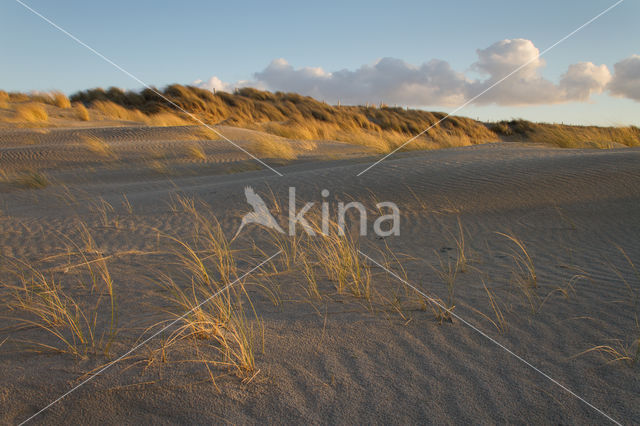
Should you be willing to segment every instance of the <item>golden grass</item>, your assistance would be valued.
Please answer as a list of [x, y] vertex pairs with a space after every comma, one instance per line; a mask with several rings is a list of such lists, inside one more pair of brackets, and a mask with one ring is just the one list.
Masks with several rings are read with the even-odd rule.
[[331, 235], [322, 235], [314, 243], [312, 247], [318, 259], [321, 263], [328, 277], [336, 283], [336, 289], [340, 293], [346, 289], [351, 292], [353, 296], [365, 298], [368, 301], [371, 297], [371, 275], [369, 266], [365, 264], [359, 252], [359, 241], [354, 237], [350, 237], [348, 233], [343, 236], [333, 234]]
[[[74, 266], [84, 268], [85, 272], [74, 292], [53, 276], [50, 276], [27, 262], [15, 259], [10, 260], [16, 278], [19, 284], [2, 284], [9, 292], [8, 306], [14, 313], [7, 319], [25, 327], [33, 327], [44, 331], [56, 341], [51, 344], [45, 341], [25, 340], [19, 341], [39, 350], [67, 353], [77, 357], [83, 357], [100, 352], [108, 356], [111, 345], [117, 333], [117, 322], [116, 299], [113, 282], [105, 258], [100, 254], [91, 255], [80, 249], [79, 245], [72, 243], [75, 249], [67, 254], [69, 259], [79, 259], [79, 264]], [[105, 322], [101, 317], [102, 311], [101, 306], [106, 297], [108, 301], [109, 319]], [[72, 293], [84, 293], [78, 297]]]
[[553, 292], [550, 292], [542, 301], [537, 291], [538, 287], [538, 282], [536, 270], [533, 260], [528, 251], [524, 242], [514, 235], [500, 232], [495, 232], [499, 235], [507, 239], [514, 245], [507, 254], [513, 261], [513, 265], [512, 273], [513, 283], [520, 292], [528, 306], [532, 314], [538, 313], [542, 306]]
[[8, 104], [9, 98], [9, 96], [7, 92], [0, 90], [0, 109], [5, 109], [9, 108], [9, 102]]
[[458, 214], [457, 219], [458, 231], [457, 236], [450, 232], [450, 236], [454, 239], [456, 247], [456, 268], [461, 272], [466, 272], [469, 260], [468, 255], [468, 249], [466, 243], [466, 233], [463, 227], [462, 222]]
[[24, 104], [18, 105], [15, 110], [15, 116], [17, 120], [30, 123], [43, 123], [48, 121], [48, 115], [46, 110], [43, 105], [38, 103], [31, 102]]
[[447, 290], [447, 297], [443, 308], [437, 312], [436, 316], [441, 322], [446, 321], [451, 322], [452, 320], [451, 312], [455, 309], [455, 286], [458, 270], [459, 270], [457, 261], [452, 263], [448, 256], [445, 262], [438, 253], [439, 263], [439, 267], [432, 267], [445, 285]]
[[216, 359], [207, 361], [207, 363], [232, 368], [240, 377], [247, 377], [255, 371], [255, 345], [256, 331], [245, 314], [246, 304], [253, 310], [251, 301], [245, 289], [245, 281], [238, 276], [235, 255], [219, 223], [207, 206], [185, 197], [176, 197], [174, 206], [176, 213], [186, 214], [197, 232], [191, 241], [171, 236], [165, 236], [176, 248], [174, 252], [178, 264], [182, 266], [190, 285], [184, 287], [165, 274], [159, 284], [169, 292], [169, 298], [173, 307], [170, 312], [181, 321], [176, 330], [172, 332], [162, 350], [184, 340], [196, 346], [199, 340], [207, 340], [213, 342], [211, 346], [220, 356]]
[[198, 141], [202, 140], [207, 141], [221, 140], [220, 135], [213, 130], [207, 127], [203, 126], [195, 126], [191, 128], [190, 133], [191, 138]]
[[144, 120], [145, 124], [152, 126], [168, 127], [171, 126], [182, 126], [191, 124], [191, 122], [171, 112], [160, 112], [160, 113], [148, 115]]
[[489, 124], [489, 128], [504, 139], [509, 140], [518, 140], [547, 143], [566, 148], [591, 148], [606, 149], [616, 147], [616, 145], [625, 146], [640, 146], [640, 128], [635, 126], [619, 127], [579, 126], [559, 124], [534, 123], [524, 120], [513, 120]]
[[146, 115], [138, 110], [133, 110], [125, 108], [111, 101], [96, 101], [91, 104], [91, 109], [94, 109], [110, 119], [129, 121], [142, 122], [146, 119]]
[[297, 158], [297, 154], [289, 141], [266, 135], [257, 135], [252, 141], [248, 149], [250, 152], [260, 158], [292, 160]]
[[82, 121], [89, 121], [91, 117], [90, 116], [89, 112], [85, 106], [82, 103], [78, 102], [74, 102], [73, 107], [75, 114], [76, 118], [77, 118]]
[[492, 317], [484, 314], [481, 312], [475, 309], [474, 310], [479, 313], [487, 319], [488, 319], [490, 323], [494, 325], [500, 334], [505, 334], [508, 330], [508, 323], [503, 313], [503, 308], [501, 308], [500, 303], [492, 292], [488, 289], [484, 281], [482, 283], [488, 298], [489, 304], [493, 314]]
[[[322, 271], [325, 277], [334, 284], [335, 289], [338, 294], [349, 293], [355, 297], [370, 300], [372, 295], [370, 267], [365, 263], [359, 251], [360, 245], [358, 237], [349, 232], [341, 232], [341, 227], [337, 222], [329, 220], [325, 226], [327, 232], [323, 232], [322, 225], [310, 218], [310, 225], [314, 230], [316, 236], [307, 236], [303, 238], [299, 236], [289, 237], [289, 254], [284, 253], [294, 262], [301, 261], [306, 281], [307, 280], [309, 293], [317, 297], [319, 294], [317, 285], [318, 269]], [[282, 244], [278, 247], [284, 248]]]
[[189, 144], [185, 145], [185, 151], [188, 158], [199, 161], [206, 161], [207, 157], [201, 145], [194, 143]]
[[573, 358], [592, 353], [597, 353], [604, 357], [608, 363], [622, 363], [628, 367], [633, 368], [640, 363], [640, 324], [636, 313], [634, 335], [625, 339], [610, 339], [609, 343], [605, 345], [597, 345], [573, 356]]
[[92, 135], [82, 137], [81, 143], [84, 147], [92, 153], [99, 157], [104, 158], [109, 158], [113, 159], [117, 158], [116, 154], [112, 150], [110, 146], [104, 141], [98, 137], [93, 135]]
[[171, 111], [163, 111], [151, 114], [147, 114], [137, 109], [126, 108], [111, 101], [95, 101], [91, 103], [91, 109], [98, 111], [108, 118], [112, 119], [137, 122], [152, 126], [158, 126], [162, 127], [173, 126], [181, 126], [190, 124], [190, 121], [185, 119]]
[[59, 108], [67, 109], [71, 107], [71, 103], [68, 97], [62, 93], [58, 91], [53, 91], [48, 95], [51, 97], [51, 101], [53, 105], [57, 106]]
[[517, 249], [512, 249], [509, 255], [515, 262], [518, 272], [516, 275], [516, 279], [522, 287], [537, 288], [538, 286], [537, 276], [534, 263], [524, 243], [514, 235], [497, 232], [497, 234], [504, 237], [513, 243]]
[[[334, 140], [367, 146], [379, 152], [387, 152], [441, 119], [445, 114], [398, 108], [375, 108], [360, 106], [340, 107], [328, 105], [311, 98], [291, 93], [272, 93], [246, 88], [232, 94], [221, 92], [214, 94], [206, 90], [178, 85], [171, 85], [163, 90], [162, 94], [183, 109], [193, 114], [203, 121], [259, 129], [278, 136], [296, 140]], [[450, 117], [429, 132], [423, 142], [431, 148], [443, 146], [457, 146], [496, 140], [497, 136], [482, 123], [461, 117]], [[112, 88], [107, 90], [95, 89], [76, 93], [71, 100], [94, 104], [112, 102], [145, 113], [164, 111], [174, 111], [174, 107], [152, 92], [125, 92]]]
[[[362, 106], [332, 106], [309, 97], [291, 93], [271, 93], [248, 88], [241, 89], [233, 94], [222, 92], [213, 93], [199, 88], [174, 84], [162, 90], [161, 95], [206, 123], [218, 123], [261, 130], [271, 134], [295, 140], [333, 140], [366, 146], [380, 153], [388, 153], [445, 117], [444, 113], [399, 108]], [[447, 118], [401, 149], [406, 150], [426, 150], [455, 147], [504, 140], [516, 140], [548, 143], [567, 148], [605, 148], [640, 145], [640, 129], [636, 127], [605, 127], [534, 123], [523, 120], [505, 121], [487, 124], [467, 118], [454, 116]], [[107, 118], [142, 123], [155, 126], [177, 126], [190, 124], [192, 120], [177, 112], [176, 108], [151, 90], [146, 89], [139, 92], [126, 92], [116, 88], [94, 89], [76, 93], [70, 98], [74, 102], [82, 102]], [[2, 96], [10, 102], [30, 101], [51, 103], [67, 108], [64, 95], [53, 92], [47, 96], [13, 93]], [[291, 156], [291, 153], [276, 153], [271, 155]]]

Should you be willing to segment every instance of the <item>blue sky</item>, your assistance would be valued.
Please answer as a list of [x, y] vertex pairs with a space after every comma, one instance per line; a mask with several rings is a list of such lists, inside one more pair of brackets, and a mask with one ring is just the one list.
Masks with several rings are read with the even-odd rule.
[[[504, 39], [526, 39], [541, 51], [612, 4], [613, 0], [555, 1], [528, 2], [495, 0], [475, 1], [352, 1], [348, 2], [260, 1], [215, 2], [203, 1], [119, 1], [100, 2], [23, 0], [28, 4], [147, 83], [160, 87], [175, 82], [186, 84], [216, 76], [225, 83], [256, 79], [254, 73], [262, 71], [275, 59], [283, 57], [294, 70], [306, 67], [321, 67], [326, 73], [341, 70], [355, 71], [382, 58], [396, 58], [416, 67], [433, 59], [445, 60], [452, 69], [470, 79], [483, 78], [482, 73], [472, 66], [478, 59], [477, 49], [485, 49]], [[4, 42], [0, 46], [3, 65], [0, 69], [0, 89], [21, 91], [58, 89], [68, 93], [95, 86], [137, 89], [139, 84], [71, 40], [12, 0], [4, 0], [0, 5], [0, 26]], [[615, 63], [640, 53], [640, 1], [628, 0], [544, 56], [545, 64], [538, 69], [540, 77], [557, 84], [572, 63], [590, 62], [598, 66], [604, 64], [613, 73]], [[605, 124], [640, 124], [640, 103], [626, 97], [614, 97], [605, 91], [591, 94], [588, 100], [539, 103], [524, 106], [504, 105], [471, 105], [458, 114], [487, 119], [522, 117], [533, 120]], [[455, 109], [455, 103], [439, 104], [436, 100], [423, 107], [447, 111]], [[373, 92], [353, 98], [377, 101]]]

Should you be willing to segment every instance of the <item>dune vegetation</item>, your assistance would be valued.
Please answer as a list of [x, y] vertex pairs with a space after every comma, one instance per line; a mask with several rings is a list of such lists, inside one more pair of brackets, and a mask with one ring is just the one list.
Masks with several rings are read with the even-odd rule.
[[0, 122], [56, 125], [46, 116], [51, 107], [71, 110], [67, 118], [74, 121], [107, 120], [152, 126], [178, 126], [200, 124], [233, 126], [256, 130], [294, 140], [331, 140], [367, 146], [382, 154], [397, 149], [409, 139], [429, 128], [425, 133], [401, 149], [434, 149], [500, 141], [542, 142], [565, 148], [608, 148], [640, 145], [640, 129], [634, 126], [624, 127], [607, 127], [538, 123], [522, 120], [516, 120], [487, 123], [460, 116], [446, 117], [446, 113], [377, 105], [355, 106], [331, 105], [313, 98], [293, 93], [270, 92], [247, 88], [238, 89], [233, 93], [213, 92], [195, 87], [174, 84], [160, 90], [124, 91], [114, 87], [107, 89], [98, 88], [77, 92], [68, 98], [59, 92], [29, 94], [0, 92], [0, 107], [13, 112], [0, 114]]
[[488, 127], [503, 139], [510, 140], [539, 142], [549, 143], [564, 148], [613, 148], [619, 146], [640, 146], [640, 128], [634, 126], [620, 127], [581, 126], [558, 124], [535, 123], [524, 120], [512, 120], [488, 124]]
[[[139, 92], [125, 92], [116, 88], [105, 90], [99, 88], [76, 93], [70, 99], [90, 105], [102, 102], [112, 102], [131, 111], [139, 111], [149, 115], [169, 112], [184, 116], [183, 110], [209, 124], [224, 124], [261, 130], [286, 138], [304, 140], [334, 140], [371, 146], [382, 152], [394, 149], [411, 137], [423, 131], [445, 117], [444, 113], [380, 105], [354, 106], [336, 106], [294, 93], [268, 92], [244, 87], [232, 94], [220, 91], [215, 93], [199, 88], [174, 84], [167, 87], [160, 92], [170, 103], [148, 88]], [[421, 137], [407, 146], [408, 149], [431, 149], [443, 147], [460, 146], [503, 140], [546, 142], [562, 147], [587, 147], [608, 148], [616, 145], [635, 146], [640, 144], [640, 129], [634, 126], [620, 127], [579, 126], [541, 123], [519, 120], [485, 123], [465, 117], [451, 116], [431, 129]]]

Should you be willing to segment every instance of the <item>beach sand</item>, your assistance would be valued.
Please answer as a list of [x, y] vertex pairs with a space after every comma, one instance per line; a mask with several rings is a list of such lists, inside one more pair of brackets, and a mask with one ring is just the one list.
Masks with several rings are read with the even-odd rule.
[[[610, 421], [585, 401], [625, 425], [640, 422], [640, 379], [638, 362], [614, 361], [602, 351], [583, 352], [600, 345], [637, 351], [640, 278], [640, 167], [640, 149], [576, 150], [509, 142], [425, 152], [400, 152], [357, 177], [377, 156], [363, 148], [334, 142], [318, 142], [318, 148], [290, 161], [264, 159], [284, 176], [277, 176], [225, 141], [198, 141], [206, 158], [188, 155], [183, 128], [131, 128], [6, 130], [0, 134], [0, 166], [8, 176], [0, 185], [0, 283], [17, 284], [15, 258], [29, 262], [69, 286], [69, 293], [83, 298], [88, 291], [73, 285], [76, 274], [64, 254], [72, 241], [81, 241], [80, 221], [91, 231], [95, 250], [106, 256], [118, 300], [118, 333], [111, 348], [111, 359], [99, 354], [81, 358], [34, 348], [20, 341], [27, 340], [56, 344], [48, 333], [32, 327], [18, 327], [10, 318], [18, 314], [7, 306], [11, 291], [0, 289], [2, 322], [0, 356], [0, 418], [7, 424], [20, 423], [81, 382], [90, 371], [134, 347], [154, 324], [173, 318], [156, 273], [161, 270], [188, 287], [190, 279], [179, 271], [164, 235], [187, 238], [196, 232], [191, 216], [175, 207], [177, 195], [203, 202], [217, 218], [230, 239], [249, 209], [243, 190], [249, 185], [273, 208], [272, 197], [280, 200], [280, 211], [272, 210], [284, 228], [289, 187], [295, 187], [299, 205], [313, 201], [316, 213], [324, 199], [334, 215], [338, 201], [394, 201], [401, 212], [400, 235], [378, 238], [371, 230], [375, 214], [369, 218], [369, 235], [360, 239], [360, 250], [381, 263], [383, 253], [395, 253], [399, 264], [392, 270], [426, 293], [447, 301], [449, 292], [440, 272], [459, 257], [456, 240], [464, 233], [466, 262], [456, 275], [452, 301], [459, 319], [440, 322], [406, 284], [369, 262], [373, 289], [385, 298], [364, 298], [336, 292], [335, 284], [320, 276], [320, 299], [307, 295], [299, 270], [271, 272], [271, 265], [247, 278], [246, 288], [257, 314], [248, 316], [256, 328], [256, 371], [244, 380], [223, 366], [199, 363], [186, 340], [167, 353], [167, 362], [149, 362], [149, 352], [161, 346], [160, 335], [32, 419], [34, 423], [143, 424], [208, 423], [431, 423], [602, 424]], [[231, 244], [238, 252], [238, 271], [246, 272], [277, 250], [268, 232], [251, 224]], [[523, 252], [502, 232], [523, 242], [536, 270], [536, 288], [523, 291], [515, 283], [524, 275], [515, 258]], [[46, 176], [50, 184], [39, 190], [11, 179], [32, 169]], [[98, 135], [107, 148], [103, 156], [83, 145], [83, 132]], [[250, 145], [252, 131], [226, 128], [228, 136], [243, 147]], [[485, 285], [497, 301], [505, 321], [497, 321]], [[202, 357], [216, 357], [216, 351], [202, 342]], [[561, 388], [559, 382], [583, 400]]]

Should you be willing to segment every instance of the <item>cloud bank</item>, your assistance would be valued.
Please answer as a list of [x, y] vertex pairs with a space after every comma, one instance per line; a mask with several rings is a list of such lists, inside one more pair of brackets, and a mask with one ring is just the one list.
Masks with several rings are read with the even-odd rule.
[[640, 102], [640, 55], [632, 55], [632, 56], [619, 62], [614, 65], [614, 75], [608, 87], [610, 93], [616, 96], [625, 97]]
[[[264, 70], [254, 73], [254, 80], [231, 83], [223, 82], [215, 76], [206, 81], [197, 80], [194, 84], [203, 88], [229, 91], [234, 88], [247, 86], [276, 91], [296, 92], [333, 103], [358, 104], [382, 102], [416, 107], [437, 106], [455, 106], [471, 100], [476, 105], [496, 104], [501, 105], [533, 105], [588, 101], [592, 95], [608, 90], [611, 94], [640, 101], [640, 56], [635, 55], [615, 64], [613, 76], [606, 65], [597, 65], [590, 62], [571, 64], [557, 83], [544, 78], [541, 73], [546, 61], [538, 57], [540, 50], [528, 39], [511, 39], [497, 42], [486, 48], [477, 50], [477, 61], [472, 64], [467, 73], [456, 71], [445, 60], [433, 59], [420, 65], [414, 65], [397, 58], [383, 58], [372, 64], [363, 65], [355, 70], [342, 70], [331, 72], [311, 67], [295, 68], [284, 59], [274, 59]], [[471, 78], [470, 74], [480, 77]]]

